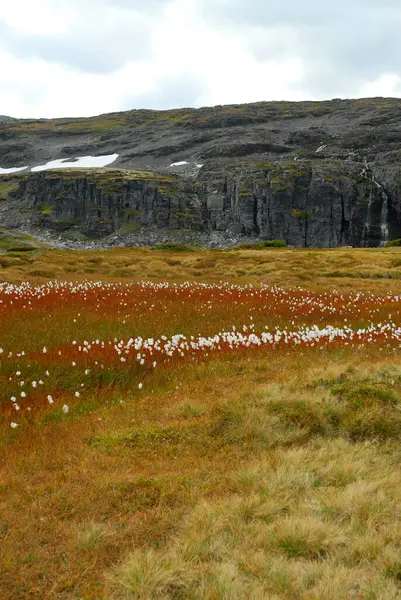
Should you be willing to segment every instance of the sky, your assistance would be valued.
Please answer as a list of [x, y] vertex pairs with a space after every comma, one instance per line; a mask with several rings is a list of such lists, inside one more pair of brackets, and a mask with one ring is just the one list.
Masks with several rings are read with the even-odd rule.
[[401, 0], [0, 0], [0, 114], [23, 118], [77, 117], [138, 108], [164, 109], [275, 100], [312, 100], [401, 95]]

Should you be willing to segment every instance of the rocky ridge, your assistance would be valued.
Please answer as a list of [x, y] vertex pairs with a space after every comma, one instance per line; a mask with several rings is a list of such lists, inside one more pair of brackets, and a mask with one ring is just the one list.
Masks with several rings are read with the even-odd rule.
[[298, 247], [378, 246], [401, 235], [401, 99], [338, 100], [318, 103], [268, 103], [170, 111], [132, 111], [85, 119], [25, 121], [5, 121], [0, 124], [0, 168], [35, 166], [51, 160], [118, 153], [118, 158], [108, 169], [60, 169], [35, 173], [27, 170], [17, 174], [0, 176], [0, 226], [37, 235], [41, 239], [72, 247], [149, 244], [161, 241], [180, 241], [224, 247], [249, 240], [279, 239]]

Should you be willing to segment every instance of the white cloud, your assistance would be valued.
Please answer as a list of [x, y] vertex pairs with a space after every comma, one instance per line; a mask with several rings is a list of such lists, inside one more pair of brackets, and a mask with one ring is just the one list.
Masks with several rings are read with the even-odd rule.
[[124, 94], [137, 95], [146, 93], [154, 88], [154, 81], [146, 64], [139, 62], [126, 65], [111, 75], [86, 74], [66, 67], [41, 60], [26, 60], [18, 59], [7, 53], [0, 53], [2, 85], [0, 89], [0, 103], [1, 113], [24, 118], [67, 116], [86, 116], [121, 109], [121, 98]]
[[384, 74], [374, 81], [364, 84], [361, 88], [362, 95], [368, 97], [392, 97], [401, 96], [401, 76], [394, 74]]
[[132, 108], [168, 108], [185, 105], [195, 106], [279, 99], [293, 100], [364, 95], [401, 95], [401, 69], [394, 59], [400, 49], [397, 22], [401, 20], [401, 10], [393, 0], [383, 0], [383, 22], [393, 23], [384, 40], [379, 20], [375, 31], [374, 20], [380, 16], [374, 3], [368, 0], [369, 16], [365, 29], [360, 27], [361, 7], [349, 11], [350, 19], [340, 27], [339, 18], [347, 5], [343, 2], [309, 0], [301, 7], [288, 0], [279, 4], [267, 0], [229, 0], [110, 0], [15, 0], [3, 6], [0, 16], [0, 113], [23, 117], [82, 116]]
[[25, 35], [39, 35], [47, 37], [55, 37], [68, 31], [73, 15], [68, 3], [59, 3], [48, 0], [37, 0], [33, 1], [25, 0], [14, 0], [11, 2], [1, 2], [1, 14], [0, 18], [13, 30]]

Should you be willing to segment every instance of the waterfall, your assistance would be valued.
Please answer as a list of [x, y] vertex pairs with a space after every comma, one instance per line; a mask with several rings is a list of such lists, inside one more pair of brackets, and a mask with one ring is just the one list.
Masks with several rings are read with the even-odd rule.
[[[363, 229], [362, 237], [362, 241], [365, 246], [369, 245], [368, 244], [369, 236], [371, 227], [372, 219], [373, 190], [373, 184], [370, 189], [369, 197], [367, 205], [366, 217]], [[361, 173], [361, 177], [370, 182], [372, 182], [373, 175], [369, 168], [368, 164], [366, 163], [364, 168]]]
[[388, 205], [389, 207], [388, 197], [381, 185], [376, 182], [375, 183], [380, 192], [382, 200], [382, 205], [380, 221], [381, 235], [380, 245], [384, 246], [387, 241], [389, 237], [388, 214]]
[[372, 223], [372, 205], [374, 201], [374, 196], [373, 191], [375, 187], [378, 192], [381, 199], [380, 226], [380, 246], [384, 246], [389, 238], [388, 213], [389, 205], [389, 200], [388, 196], [381, 185], [375, 178], [374, 174], [367, 163], [361, 173], [361, 176], [372, 183], [367, 208], [366, 219], [363, 232], [363, 240], [367, 243]]

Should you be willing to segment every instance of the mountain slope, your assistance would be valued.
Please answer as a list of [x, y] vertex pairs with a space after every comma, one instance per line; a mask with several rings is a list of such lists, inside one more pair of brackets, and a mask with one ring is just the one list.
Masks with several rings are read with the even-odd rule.
[[246, 239], [280, 239], [297, 246], [380, 245], [389, 239], [401, 236], [401, 100], [379, 98], [320, 102], [275, 102], [166, 111], [138, 110], [84, 119], [18, 120], [0, 123], [0, 168], [34, 167], [59, 159], [118, 154], [118, 158], [106, 170], [72, 169], [31, 173], [28, 169], [17, 175], [1, 176], [0, 186], [14, 182], [0, 205], [0, 225], [17, 228], [29, 225], [35, 231], [54, 231], [65, 240], [99, 239], [103, 245], [143, 243], [171, 239], [222, 245], [227, 245]]

